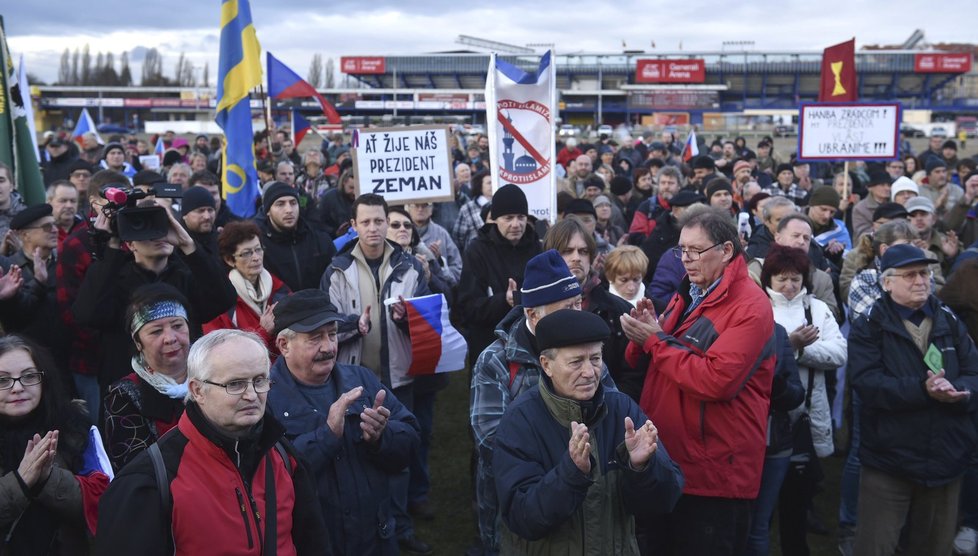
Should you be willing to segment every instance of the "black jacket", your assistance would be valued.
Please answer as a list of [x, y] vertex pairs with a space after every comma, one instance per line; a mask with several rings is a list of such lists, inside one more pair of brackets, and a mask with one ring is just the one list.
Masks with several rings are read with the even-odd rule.
[[622, 314], [629, 314], [632, 308], [631, 303], [609, 292], [606, 284], [601, 283], [589, 290], [585, 297], [585, 305], [584, 310], [598, 315], [605, 321], [611, 331], [611, 336], [603, 345], [603, 358], [615, 383], [621, 392], [625, 393], [637, 403], [640, 398], [646, 372], [645, 365], [638, 369], [632, 368], [625, 359], [625, 350], [629, 342], [622, 329], [620, 318]]
[[57, 157], [51, 158], [42, 164], [43, 181], [46, 187], [56, 180], [62, 179], [66, 180], [70, 177], [69, 166], [78, 158], [79, 154], [78, 148], [72, 145], [73, 141], [67, 144], [68, 148], [63, 154]]
[[[526, 264], [531, 258], [542, 251], [539, 238], [532, 224], [528, 222], [523, 236], [517, 244], [513, 245], [500, 234], [495, 224], [485, 224], [463, 252], [463, 269], [459, 284], [456, 304], [468, 330], [469, 353], [473, 361], [494, 339], [494, 327], [512, 309], [506, 300], [509, 278], [516, 280], [517, 288], [521, 287]], [[514, 295], [514, 306], [520, 303], [518, 288]]]
[[103, 388], [131, 372], [130, 358], [135, 347], [123, 320], [131, 294], [142, 285], [159, 282], [171, 285], [187, 298], [192, 341], [202, 335], [201, 326], [229, 310], [237, 302], [237, 295], [220, 263], [199, 248], [188, 256], [175, 249], [162, 273], [158, 275], [137, 265], [131, 254], [118, 249], [107, 248], [103, 259], [93, 262], [88, 269], [72, 308], [77, 324], [102, 330], [98, 348], [100, 354], [99, 381]]
[[337, 186], [325, 192], [318, 203], [318, 219], [329, 234], [334, 237], [338, 235], [339, 228], [345, 223], [349, 223], [353, 217], [352, 210], [353, 200], [349, 199]]
[[793, 436], [791, 428], [791, 419], [788, 412], [800, 406], [805, 400], [806, 391], [800, 380], [797, 364], [787, 331], [779, 324], [775, 323], [775, 332], [777, 343], [777, 360], [771, 394], [771, 404], [768, 419], [767, 455], [772, 456], [791, 451], [793, 447]]
[[267, 219], [256, 221], [263, 233], [263, 243], [265, 251], [264, 262], [265, 268], [278, 277], [293, 291], [318, 288], [320, 279], [336, 252], [335, 248], [329, 235], [310, 226], [305, 219], [300, 218], [294, 230], [284, 232], [275, 229]]
[[974, 393], [969, 399], [955, 403], [938, 402], [929, 396], [924, 384], [929, 374], [923, 355], [906, 329], [896, 304], [887, 293], [867, 313], [853, 322], [848, 341], [848, 375], [861, 402], [861, 439], [860, 456], [862, 464], [928, 487], [945, 484], [961, 476], [968, 467], [978, 445], [975, 421], [978, 398], [978, 353], [961, 320], [933, 296], [927, 301], [934, 320], [929, 342], [941, 352], [946, 379], [958, 390], [966, 390]]
[[655, 221], [655, 227], [649, 235], [642, 243], [640, 247], [649, 259], [649, 264], [644, 279], [644, 283], [648, 284], [652, 281], [661, 256], [672, 256], [669, 250], [678, 245], [680, 230], [676, 219], [671, 212], [661, 212]]

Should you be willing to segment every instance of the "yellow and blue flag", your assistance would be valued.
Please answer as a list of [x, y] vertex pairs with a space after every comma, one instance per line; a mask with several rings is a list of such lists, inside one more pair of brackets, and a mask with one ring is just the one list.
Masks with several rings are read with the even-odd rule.
[[223, 0], [221, 8], [221, 28], [216, 122], [224, 131], [226, 140], [223, 152], [223, 167], [222, 172], [223, 194], [228, 208], [239, 217], [247, 218], [254, 217], [259, 190], [253, 147], [253, 132], [249, 90], [261, 85], [260, 47], [252, 21], [250, 6], [248, 0]]

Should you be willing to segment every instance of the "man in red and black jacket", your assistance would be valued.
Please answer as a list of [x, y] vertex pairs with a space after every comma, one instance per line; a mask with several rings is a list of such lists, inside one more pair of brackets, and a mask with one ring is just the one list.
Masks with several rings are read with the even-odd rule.
[[648, 237], [655, 228], [657, 217], [671, 210], [670, 200], [683, 187], [683, 179], [679, 170], [673, 167], [664, 167], [659, 172], [657, 176], [658, 189], [657, 194], [641, 202], [636, 210], [628, 230], [629, 234], [639, 234], [641, 238], [638, 243]]
[[176, 428], [164, 435], [154, 447], [140, 454], [120, 471], [100, 501], [95, 553], [102, 555], [131, 554], [153, 555], [214, 553], [219, 546], [222, 553], [288, 556], [322, 554], [329, 543], [313, 479], [284, 438], [285, 428], [265, 411], [267, 394], [271, 386], [268, 354], [263, 341], [253, 334], [237, 330], [218, 330], [195, 342], [188, 358], [188, 405]]
[[758, 496], [765, 453], [767, 416], [776, 357], [773, 314], [764, 292], [750, 279], [736, 228], [727, 214], [712, 210], [692, 216], [681, 231], [678, 247], [687, 278], [658, 320], [649, 300], [642, 300], [631, 316], [622, 315], [623, 330], [631, 341], [625, 355], [634, 367], [643, 358], [649, 362], [640, 405], [657, 426], [663, 439], [670, 439], [670, 453], [682, 469], [686, 479], [683, 494], [674, 511], [665, 517], [663, 546], [655, 546], [651, 553], [694, 555], [730, 555], [742, 553], [746, 545], [752, 501]]

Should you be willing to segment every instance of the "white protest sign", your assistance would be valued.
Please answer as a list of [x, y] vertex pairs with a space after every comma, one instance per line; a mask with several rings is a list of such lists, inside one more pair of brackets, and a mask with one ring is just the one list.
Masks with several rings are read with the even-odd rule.
[[896, 159], [899, 154], [899, 129], [901, 104], [897, 103], [885, 103], [865, 104], [859, 103], [833, 104], [802, 104], [800, 109], [799, 128], [799, 159], [814, 161], [853, 160], [875, 160]]
[[454, 201], [452, 180], [451, 151], [448, 140], [449, 136], [448, 126], [408, 126], [395, 128], [375, 128], [356, 130], [353, 143], [353, 165], [357, 186], [357, 196], [367, 192], [382, 195], [389, 204]]
[[139, 156], [139, 161], [142, 168], [148, 170], [158, 170], [161, 166], [160, 160], [159, 156], [155, 154], [149, 155], [143, 155]]

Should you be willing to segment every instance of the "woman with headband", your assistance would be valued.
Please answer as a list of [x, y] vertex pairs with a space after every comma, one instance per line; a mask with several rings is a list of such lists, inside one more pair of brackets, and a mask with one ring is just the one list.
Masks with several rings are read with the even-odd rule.
[[142, 286], [133, 293], [126, 314], [126, 322], [137, 351], [131, 362], [133, 372], [111, 385], [104, 401], [106, 449], [116, 472], [153, 443], [163, 434], [175, 426], [184, 409], [184, 402], [187, 392], [187, 359], [190, 343], [190, 333], [185, 298], [169, 285], [159, 283]]

